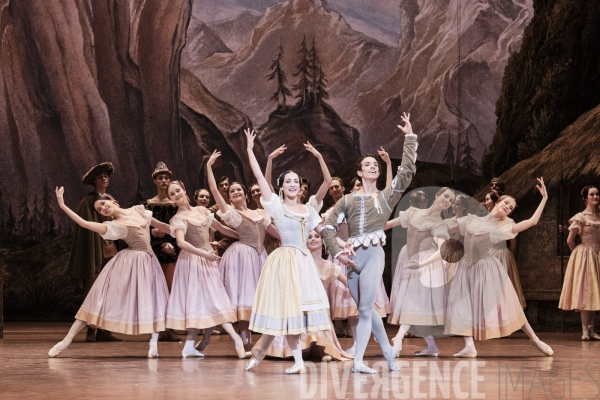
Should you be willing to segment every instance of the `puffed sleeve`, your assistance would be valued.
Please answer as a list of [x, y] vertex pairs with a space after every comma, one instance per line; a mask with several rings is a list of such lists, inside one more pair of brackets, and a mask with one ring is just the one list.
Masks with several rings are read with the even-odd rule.
[[172, 217], [169, 224], [170, 228], [171, 236], [175, 237], [175, 234], [176, 230], [182, 230], [184, 234], [187, 232], [187, 223], [186, 221], [181, 219], [176, 216]]
[[418, 209], [414, 207], [410, 206], [406, 211], [400, 211], [398, 216], [400, 224], [403, 228], [408, 228], [408, 226], [410, 219]]
[[321, 222], [321, 218], [314, 208], [310, 206], [306, 206], [309, 211], [310, 217], [309, 230], [312, 230], [316, 228]]
[[126, 238], [127, 234], [127, 228], [113, 221], [104, 221], [103, 224], [107, 225], [107, 232], [103, 235], [100, 236], [106, 240], [117, 240]]
[[262, 205], [264, 209], [270, 217], [274, 219], [278, 219], [283, 218], [283, 210], [280, 198], [275, 193], [271, 193], [270, 199], [266, 200], [261, 196], [260, 200]]
[[228, 225], [233, 228], [238, 227], [242, 222], [242, 217], [231, 205], [227, 205], [227, 208], [225, 212], [221, 211], [222, 210], [217, 211], [217, 215]]
[[323, 206], [323, 201], [319, 202], [317, 202], [316, 197], [315, 195], [311, 195], [307, 203], [307, 205], [311, 205], [312, 209], [313, 207], [318, 214], [321, 210]]
[[507, 223], [503, 225], [499, 226], [490, 233], [490, 240], [494, 243], [500, 243], [500, 242], [515, 238], [518, 234], [511, 231], [514, 225], [514, 220], [513, 223]]
[[570, 225], [568, 228], [569, 230], [573, 230], [577, 233], [581, 233], [583, 229], [585, 222], [584, 216], [580, 213], [578, 213], [569, 220]]

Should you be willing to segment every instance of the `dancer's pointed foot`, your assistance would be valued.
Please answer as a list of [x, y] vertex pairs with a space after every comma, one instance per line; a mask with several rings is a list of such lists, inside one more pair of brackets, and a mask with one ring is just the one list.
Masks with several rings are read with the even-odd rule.
[[533, 346], [535, 347], [547, 356], [552, 356], [553, 354], [553, 349], [548, 345], [537, 338], [530, 340]]
[[247, 358], [251, 356], [251, 352], [250, 351], [246, 351], [243, 345], [242, 344], [239, 348], [235, 347], [236, 353], [239, 359], [243, 359]]
[[465, 348], [457, 353], [453, 353], [453, 357], [468, 358], [474, 358], [477, 356], [477, 352], [474, 348], [466, 347]]
[[393, 338], [392, 339], [392, 349], [393, 347], [396, 351], [396, 358], [399, 358], [402, 350], [402, 339], [398, 339], [395, 337]]
[[204, 357], [204, 354], [199, 351], [194, 349], [193, 352], [190, 353], [185, 351], [186, 350], [182, 351], [182, 357], [184, 358], [203, 357]]
[[64, 342], [65, 341], [61, 341], [51, 348], [48, 353], [49, 357], [53, 358], [56, 357], [69, 346], [69, 344]]
[[349, 349], [345, 350], [345, 352], [353, 356], [353, 357], [355, 356], [356, 348], [356, 344], [354, 343]]
[[245, 369], [247, 371], [251, 370], [252, 369], [258, 365], [261, 361], [262, 360], [258, 360], [256, 357], [252, 356], [249, 362], [246, 364]]
[[375, 374], [377, 373], [376, 371], [368, 367], [361, 362], [357, 362], [355, 361], [352, 368], [352, 372], [355, 373]]
[[437, 347], [433, 348], [429, 348], [419, 351], [415, 352], [414, 355], [416, 357], [438, 357], [439, 355], [439, 351]]
[[386, 353], [383, 354], [387, 364], [390, 371], [400, 371], [400, 368], [395, 364], [395, 360], [397, 356], [397, 351], [395, 347], [390, 347], [390, 350]]

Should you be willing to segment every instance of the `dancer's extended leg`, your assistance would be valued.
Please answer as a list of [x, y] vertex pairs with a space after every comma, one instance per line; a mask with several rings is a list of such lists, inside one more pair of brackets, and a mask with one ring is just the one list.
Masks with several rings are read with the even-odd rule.
[[63, 340], [55, 345], [47, 354], [51, 357], [56, 357], [70, 345], [73, 339], [83, 328], [87, 326], [86, 322], [80, 320], [76, 320], [73, 324], [68, 333]]

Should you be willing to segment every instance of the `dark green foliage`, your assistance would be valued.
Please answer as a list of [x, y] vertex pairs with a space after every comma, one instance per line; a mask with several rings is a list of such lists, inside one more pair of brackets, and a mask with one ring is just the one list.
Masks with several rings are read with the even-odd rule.
[[496, 105], [497, 129], [491, 147], [482, 160], [485, 179], [500, 175], [520, 161], [534, 155], [558, 137], [560, 132], [584, 113], [600, 103], [600, 7], [597, 1], [549, 0], [534, 0], [535, 15], [525, 30], [520, 51], [511, 56], [505, 70], [500, 97]]

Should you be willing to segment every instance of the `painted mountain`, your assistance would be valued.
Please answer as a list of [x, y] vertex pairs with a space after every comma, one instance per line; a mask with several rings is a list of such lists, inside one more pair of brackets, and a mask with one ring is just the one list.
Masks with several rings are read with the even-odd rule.
[[298, 53], [303, 37], [310, 45], [314, 38], [315, 46], [319, 50], [323, 68], [328, 80], [329, 103], [345, 122], [351, 117], [353, 104], [359, 93], [370, 89], [383, 80], [392, 72], [397, 60], [396, 50], [352, 29], [340, 14], [331, 10], [322, 0], [295, 0], [280, 3], [269, 7], [252, 32], [248, 40], [234, 53], [218, 53], [203, 61], [190, 60], [181, 64], [199, 77], [213, 94], [248, 115], [256, 125], [266, 123], [269, 113], [277, 107], [269, 99], [275, 90], [275, 86], [266, 81], [269, 66], [276, 55], [281, 44], [285, 51], [282, 66], [290, 78], [300, 60]]
[[225, 43], [227, 47], [233, 51], [237, 51], [249, 38], [252, 31], [259, 22], [262, 17], [262, 14], [251, 11], [245, 11], [234, 17], [212, 22], [207, 24], [218, 37]]

